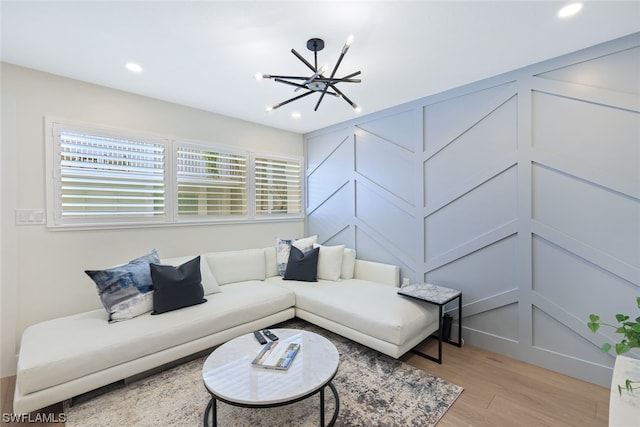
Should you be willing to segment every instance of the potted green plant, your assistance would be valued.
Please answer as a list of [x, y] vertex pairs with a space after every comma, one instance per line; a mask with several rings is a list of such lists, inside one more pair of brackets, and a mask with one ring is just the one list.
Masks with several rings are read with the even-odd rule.
[[[633, 348], [640, 348], [640, 316], [631, 321], [631, 316], [620, 314], [615, 315], [618, 325], [609, 324], [601, 321], [600, 316], [590, 313], [587, 325], [592, 332], [597, 332], [601, 325], [614, 328], [616, 333], [624, 336], [619, 342], [615, 344], [615, 349], [617, 356], [628, 352]], [[618, 390], [621, 395], [624, 389], [630, 392], [639, 388], [640, 380], [636, 380], [626, 379], [624, 387], [618, 384]], [[601, 346], [601, 350], [608, 353], [613, 346], [609, 343], [605, 343]], [[640, 297], [636, 297], [637, 307], [640, 309]]]

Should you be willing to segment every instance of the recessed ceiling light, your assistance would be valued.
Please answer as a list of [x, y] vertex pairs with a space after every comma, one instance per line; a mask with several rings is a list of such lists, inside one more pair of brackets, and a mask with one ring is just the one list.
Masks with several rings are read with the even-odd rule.
[[566, 18], [574, 15], [579, 12], [582, 8], [583, 7], [583, 3], [577, 2], [579, 3], [572, 3], [565, 6], [560, 9], [557, 14], [559, 18]]
[[138, 64], [134, 63], [128, 63], [125, 65], [128, 70], [135, 73], [139, 73], [143, 71], [143, 67]]

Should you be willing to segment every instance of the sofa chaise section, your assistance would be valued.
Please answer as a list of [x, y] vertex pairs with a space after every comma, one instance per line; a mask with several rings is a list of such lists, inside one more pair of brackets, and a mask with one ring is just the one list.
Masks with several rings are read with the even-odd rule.
[[323, 280], [313, 283], [283, 280], [277, 276], [266, 279], [270, 283], [276, 283], [296, 293], [296, 316], [395, 358], [399, 357], [438, 330], [438, 308], [426, 302], [404, 298], [398, 295], [398, 272], [396, 266], [357, 260], [353, 278], [336, 281]]

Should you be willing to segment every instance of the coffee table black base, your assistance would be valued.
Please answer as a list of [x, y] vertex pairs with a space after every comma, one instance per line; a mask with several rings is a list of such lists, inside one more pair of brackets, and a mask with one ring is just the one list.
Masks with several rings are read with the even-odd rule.
[[334, 426], [338, 416], [340, 405], [338, 393], [332, 382], [330, 382], [325, 386], [321, 387], [320, 389], [309, 394], [293, 400], [276, 404], [262, 405], [254, 405], [240, 404], [217, 398], [212, 394], [212, 397], [205, 410], [203, 427], [209, 427], [209, 414], [211, 413], [212, 426], [217, 427], [217, 401], [219, 400], [223, 402], [234, 406], [250, 408], [270, 408], [282, 406], [295, 403], [308, 398], [316, 393], [320, 393], [320, 426], [325, 427], [325, 407], [324, 390], [326, 386], [330, 387], [335, 399], [335, 407], [333, 415], [328, 425], [328, 427]]

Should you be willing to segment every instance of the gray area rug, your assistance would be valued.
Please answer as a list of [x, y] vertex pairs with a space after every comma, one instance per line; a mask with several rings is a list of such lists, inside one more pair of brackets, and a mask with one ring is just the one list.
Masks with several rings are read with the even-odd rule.
[[[463, 388], [404, 363], [301, 320], [294, 319], [273, 327], [305, 329], [323, 335], [335, 344], [340, 354], [340, 366], [333, 383], [339, 392], [340, 408], [336, 426], [434, 426], [462, 392]], [[145, 426], [203, 426], [203, 413], [211, 397], [203, 386], [201, 370], [206, 356], [194, 360], [123, 386], [65, 409], [68, 427]], [[218, 401], [218, 426], [317, 426], [319, 422], [319, 398], [317, 394], [301, 402], [277, 408], [254, 409], [234, 407]], [[328, 388], [325, 392], [326, 423], [330, 420], [335, 407], [333, 395]]]

